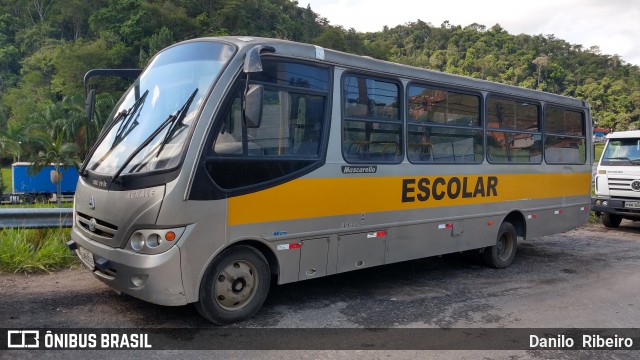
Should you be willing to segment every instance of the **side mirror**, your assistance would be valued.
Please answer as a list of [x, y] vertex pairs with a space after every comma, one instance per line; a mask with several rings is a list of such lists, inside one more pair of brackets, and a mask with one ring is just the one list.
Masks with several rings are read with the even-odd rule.
[[259, 72], [263, 71], [263, 69], [260, 55], [262, 51], [275, 52], [275, 50], [273, 47], [260, 45], [256, 45], [247, 52], [245, 56], [244, 68], [243, 69], [244, 73], [252, 73]]
[[104, 76], [126, 78], [137, 78], [141, 74], [142, 70], [140, 69], [91, 69], [84, 74], [83, 82], [87, 96], [85, 103], [85, 108], [86, 116], [90, 122], [93, 118], [93, 114], [96, 100], [95, 89], [89, 90], [89, 82], [91, 78], [98, 76]]
[[[264, 89], [262, 85], [249, 85], [246, 89], [244, 94], [243, 115], [244, 123], [247, 128], [256, 128], [260, 127], [262, 116], [262, 112], [264, 93]], [[246, 82], [249, 83], [249, 73], [263, 72], [263, 68], [261, 60], [261, 51], [274, 52], [276, 51], [273, 47], [260, 45], [256, 45], [246, 53], [243, 72], [247, 74]]]
[[260, 127], [262, 116], [264, 89], [262, 85], [250, 85], [247, 89], [245, 95], [245, 99], [243, 113], [244, 121], [246, 128], [256, 128]]
[[91, 122], [93, 118], [95, 105], [96, 96], [96, 92], [95, 89], [91, 89], [88, 93], [85, 102], [85, 110], [88, 121]]

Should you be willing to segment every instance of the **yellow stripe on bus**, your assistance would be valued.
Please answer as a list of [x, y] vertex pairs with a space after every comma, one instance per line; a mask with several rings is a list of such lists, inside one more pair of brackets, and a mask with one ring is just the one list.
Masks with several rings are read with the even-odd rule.
[[242, 196], [229, 198], [228, 222], [231, 226], [236, 225], [365, 213], [418, 209], [425, 208], [490, 203], [519, 200], [554, 198], [574, 196], [590, 196], [591, 173], [563, 173], [559, 174], [526, 174], [472, 175], [408, 177], [313, 178], [297, 179], [275, 187]]

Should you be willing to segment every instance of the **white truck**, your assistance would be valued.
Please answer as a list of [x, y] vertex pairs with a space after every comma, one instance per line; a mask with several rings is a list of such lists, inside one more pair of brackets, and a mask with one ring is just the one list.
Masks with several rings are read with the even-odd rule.
[[596, 171], [594, 180], [595, 194], [591, 200], [592, 209], [601, 219], [604, 226], [613, 228], [618, 227], [622, 219], [640, 220], [640, 130], [609, 133], [607, 137], [607, 142]]

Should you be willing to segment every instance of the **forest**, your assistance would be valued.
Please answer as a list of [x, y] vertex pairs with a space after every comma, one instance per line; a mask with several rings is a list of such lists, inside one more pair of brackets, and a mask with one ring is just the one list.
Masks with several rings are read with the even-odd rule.
[[0, 4], [0, 159], [5, 166], [15, 160], [76, 163], [82, 159], [97, 137], [109, 113], [127, 84], [123, 81], [109, 80], [99, 82], [97, 102], [92, 123], [87, 121], [84, 108], [85, 91], [82, 81], [85, 72], [93, 68], [142, 68], [156, 52], [178, 41], [202, 36], [243, 35], [272, 37], [298, 41], [395, 62], [581, 98], [591, 103], [593, 117], [598, 127], [623, 130], [640, 128], [640, 67], [626, 62], [617, 55], [602, 54], [598, 47], [585, 47], [556, 38], [553, 34], [511, 35], [498, 24], [489, 27], [480, 24], [460, 25], [447, 22], [437, 25], [420, 20], [393, 27], [385, 27], [377, 32], [363, 33], [333, 25], [321, 15], [295, 1], [283, 0], [3, 0]]

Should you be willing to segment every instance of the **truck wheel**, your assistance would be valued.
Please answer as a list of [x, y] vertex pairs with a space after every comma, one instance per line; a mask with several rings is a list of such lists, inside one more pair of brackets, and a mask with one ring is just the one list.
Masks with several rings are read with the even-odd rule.
[[199, 300], [194, 306], [205, 319], [216, 324], [223, 325], [247, 319], [256, 313], [261, 307], [268, 293], [271, 279], [271, 273], [267, 260], [260, 252], [250, 246], [236, 246], [223, 251], [211, 264], [205, 273], [200, 287]]
[[620, 224], [622, 220], [622, 217], [618, 215], [606, 213], [607, 212], [603, 212], [601, 215], [601, 220], [603, 225], [608, 228], [617, 228]]
[[516, 254], [517, 242], [517, 234], [513, 225], [508, 222], [503, 222], [499, 229], [496, 241], [496, 245], [486, 248], [482, 254], [485, 265], [495, 268], [505, 268], [511, 265]]

